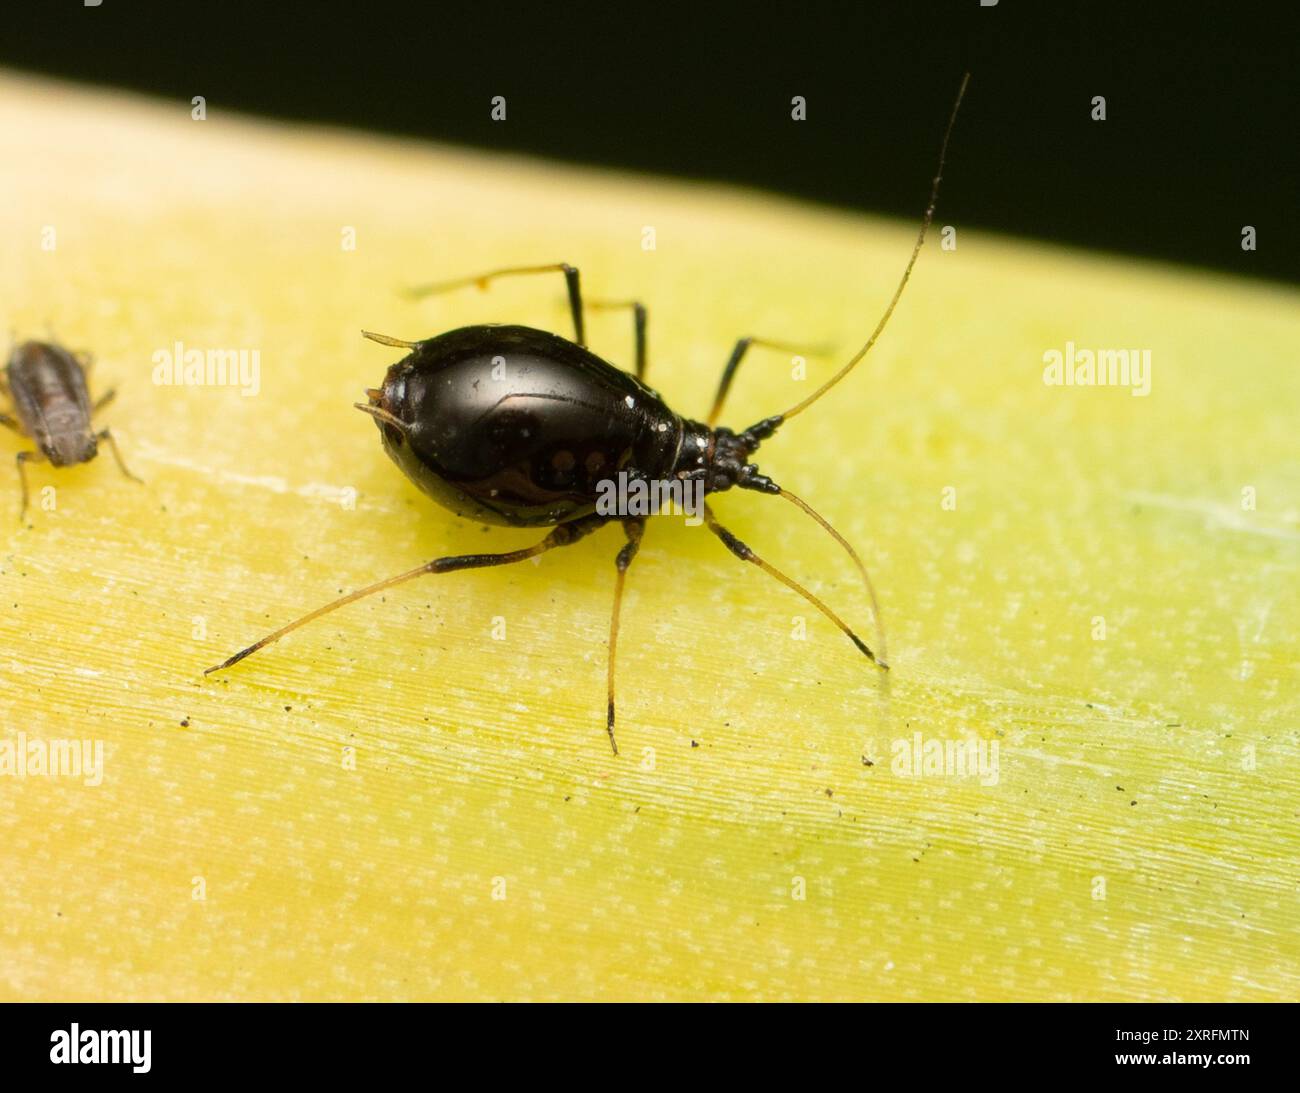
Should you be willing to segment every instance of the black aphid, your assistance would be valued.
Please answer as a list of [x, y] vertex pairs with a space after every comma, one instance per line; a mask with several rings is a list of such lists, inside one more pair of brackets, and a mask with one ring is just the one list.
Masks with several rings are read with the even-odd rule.
[[[866, 571], [853, 548], [813, 509], [760, 472], [749, 456], [784, 423], [810, 406], [848, 375], [875, 344], [900, 299], [932, 220], [949, 137], [969, 78], [964, 77], [945, 133], [929, 201], [914, 248], [890, 303], [867, 341], [833, 377], [795, 406], [738, 432], [715, 425], [736, 371], [750, 346], [790, 347], [753, 338], [740, 338], [727, 362], [706, 423], [679, 417], [645, 382], [646, 311], [639, 302], [605, 302], [591, 306], [629, 308], [634, 318], [636, 375], [629, 375], [590, 352], [585, 345], [584, 312], [578, 270], [566, 263], [504, 269], [412, 290], [421, 296], [517, 274], [561, 272], [565, 277], [575, 333], [574, 341], [523, 326], [471, 326], [418, 342], [365, 333], [370, 340], [411, 351], [387, 371], [382, 387], [366, 391], [369, 401], [356, 407], [374, 417], [386, 452], [419, 488], [459, 516], [488, 523], [553, 528], [540, 543], [519, 550], [438, 558], [410, 571], [350, 593], [299, 618], [204, 672], [223, 670], [310, 621], [347, 604], [423, 575], [515, 563], [575, 542], [614, 519], [622, 523], [627, 541], [617, 555], [608, 667], [607, 733], [616, 755], [614, 679], [620, 608], [626, 572], [640, 547], [646, 517], [606, 515], [597, 510], [600, 490], [618, 472], [646, 482], [699, 482], [705, 495], [737, 487], [783, 497], [820, 523], [853, 558], [877, 607]], [[810, 602], [848, 636], [868, 659], [885, 669], [883, 631], [878, 656], [820, 599], [764, 560], [719, 523], [706, 502], [703, 520], [735, 556], [764, 570]]]

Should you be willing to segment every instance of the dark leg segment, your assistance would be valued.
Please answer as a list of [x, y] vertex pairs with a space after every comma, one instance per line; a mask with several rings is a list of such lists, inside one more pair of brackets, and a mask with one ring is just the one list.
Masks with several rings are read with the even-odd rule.
[[227, 668], [309, 622], [357, 600], [427, 574], [440, 574], [462, 569], [493, 567], [523, 561], [557, 547], [568, 545], [580, 539], [606, 522], [607, 517], [593, 516], [556, 526], [540, 543], [516, 551], [441, 557], [407, 572], [370, 585], [339, 598], [299, 618], [233, 655], [218, 665], [205, 669], [204, 675]]
[[647, 364], [647, 310], [640, 301], [616, 301], [594, 300], [588, 301], [587, 306], [594, 310], [610, 310], [628, 308], [633, 311], [635, 348], [635, 374], [637, 379], [644, 380]]
[[821, 600], [789, 577], [761, 558], [749, 547], [719, 523], [707, 503], [704, 508], [705, 521], [710, 530], [717, 535], [732, 553], [742, 560], [755, 565], [797, 593], [818, 609], [842, 631], [869, 660], [877, 664], [876, 657], [867, 645]]
[[618, 754], [614, 728], [615, 724], [615, 671], [617, 642], [619, 630], [621, 604], [626, 573], [638, 551], [646, 522], [643, 518], [623, 520], [623, 525], [628, 541], [622, 548], [616, 558], [616, 582], [610, 630], [607, 684], [607, 731], [614, 755]]
[[586, 346], [583, 308], [578, 269], [566, 263], [556, 263], [547, 265], [503, 268], [468, 277], [418, 286], [407, 290], [407, 295], [418, 298], [473, 285], [486, 290], [490, 281], [498, 277], [549, 272], [564, 272], [576, 341], [580, 345]]
[[751, 346], [755, 346], [799, 354], [816, 355], [823, 351], [820, 347], [801, 347], [785, 343], [750, 337], [745, 337], [738, 340], [724, 369], [707, 422], [711, 426], [716, 424], [738, 367]]

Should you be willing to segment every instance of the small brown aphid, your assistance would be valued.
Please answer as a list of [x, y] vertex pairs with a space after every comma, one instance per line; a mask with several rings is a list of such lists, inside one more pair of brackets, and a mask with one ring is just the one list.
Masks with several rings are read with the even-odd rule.
[[91, 416], [114, 399], [115, 391], [110, 389], [92, 406], [86, 380], [85, 368], [78, 356], [55, 344], [29, 341], [15, 347], [6, 366], [3, 385], [13, 405], [14, 416], [0, 412], [0, 423], [35, 441], [38, 450], [17, 452], [16, 458], [22, 497], [20, 520], [26, 515], [29, 496], [24, 464], [44, 460], [57, 467], [87, 462], [97, 456], [99, 440], [107, 443], [122, 474], [134, 481], [142, 481], [125, 466], [110, 429], [93, 430]]

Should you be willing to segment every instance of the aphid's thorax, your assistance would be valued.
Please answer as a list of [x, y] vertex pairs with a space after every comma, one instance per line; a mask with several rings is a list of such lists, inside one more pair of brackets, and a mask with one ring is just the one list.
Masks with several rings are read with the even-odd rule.
[[14, 349], [7, 368], [6, 378], [17, 417], [24, 432], [32, 438], [48, 461], [56, 467], [90, 461], [97, 453], [97, 441], [90, 424], [91, 406], [83, 369], [70, 352], [52, 344], [29, 341]]
[[386, 451], [410, 479], [429, 496], [458, 515], [489, 523], [523, 526], [563, 523], [594, 512], [602, 483], [625, 471], [653, 479], [670, 476], [682, 444], [683, 423], [650, 388], [574, 343], [550, 333], [519, 326], [482, 326], [459, 329], [418, 344], [406, 358], [389, 368], [382, 388], [369, 394]]
[[780, 418], [769, 418], [738, 433], [726, 427], [711, 428], [703, 423], [688, 420], [683, 423], [683, 441], [673, 474], [677, 477], [703, 480], [705, 494], [721, 492], [737, 487], [776, 494], [780, 490], [770, 479], [759, 473], [757, 466], [749, 461], [749, 457], [779, 426]]

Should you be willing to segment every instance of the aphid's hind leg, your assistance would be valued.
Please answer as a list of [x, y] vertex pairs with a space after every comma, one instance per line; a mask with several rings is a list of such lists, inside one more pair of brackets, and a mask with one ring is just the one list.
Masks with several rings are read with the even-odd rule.
[[122, 474], [126, 477], [138, 483], [143, 483], [143, 480], [129, 470], [123, 460], [115, 439], [112, 435], [110, 429], [106, 428], [96, 434], [97, 440], [107, 443]]
[[633, 311], [635, 350], [635, 375], [638, 380], [644, 380], [647, 364], [647, 308], [639, 301], [623, 301], [589, 300], [586, 305], [593, 310], [609, 310], [629, 308]]
[[508, 552], [449, 556], [435, 559], [415, 569], [356, 590], [306, 614], [231, 656], [220, 664], [203, 670], [205, 675], [227, 668], [318, 617], [365, 597], [427, 574], [438, 574], [463, 569], [492, 567], [523, 561], [555, 548], [572, 544], [605, 523], [609, 517], [592, 515], [556, 527], [540, 542], [530, 547]]
[[28, 509], [29, 499], [29, 493], [25, 470], [25, 464], [29, 462], [37, 462], [44, 461], [45, 457], [40, 451], [21, 451], [16, 454], [16, 464], [20, 480], [21, 498], [21, 504], [19, 517], [20, 523], [25, 517]]
[[643, 534], [645, 523], [644, 517], [623, 520], [623, 526], [628, 540], [616, 557], [616, 580], [610, 628], [607, 685], [607, 731], [614, 755], [618, 754], [615, 733], [615, 670], [621, 606], [626, 573], [638, 551]]
[[707, 422], [709, 426], [715, 425], [720, 415], [738, 367], [751, 346], [755, 346], [798, 354], [821, 355], [827, 352], [828, 346], [801, 346], [751, 337], [743, 337], [736, 342], [731, 355], [724, 369]]
[[704, 507], [705, 521], [710, 530], [717, 535], [732, 553], [742, 560], [755, 565], [803, 597], [820, 611], [842, 631], [868, 659], [883, 669], [888, 667], [879, 662], [869, 647], [825, 604], [816, 596], [757, 555], [754, 551], [719, 523], [707, 503]]
[[486, 289], [490, 281], [497, 277], [550, 272], [564, 272], [575, 333], [575, 341], [580, 345], [586, 346], [583, 307], [578, 268], [562, 262], [547, 265], [503, 268], [468, 277], [416, 286], [406, 290], [406, 295], [416, 298], [477, 284], [480, 289]]

